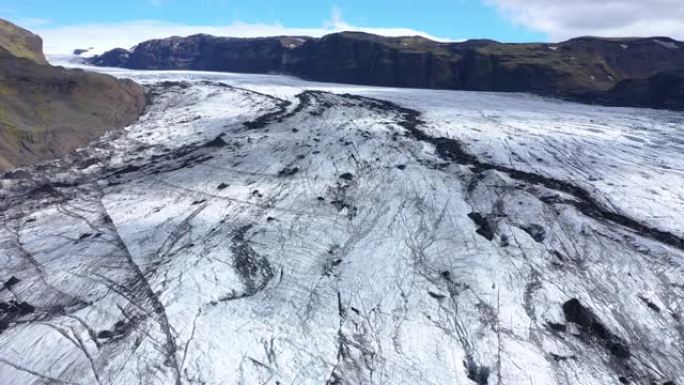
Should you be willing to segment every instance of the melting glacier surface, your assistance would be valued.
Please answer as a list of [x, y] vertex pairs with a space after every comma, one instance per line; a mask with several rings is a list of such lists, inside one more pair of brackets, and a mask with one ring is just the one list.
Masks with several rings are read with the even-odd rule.
[[671, 112], [587, 106], [527, 95], [382, 88], [306, 82], [291, 77], [187, 72], [141, 72], [109, 69], [111, 74], [133, 78], [147, 86], [152, 101], [139, 123], [97, 141], [63, 159], [3, 174], [0, 182], [0, 384], [283, 384], [602, 384], [684, 384], [684, 114]]

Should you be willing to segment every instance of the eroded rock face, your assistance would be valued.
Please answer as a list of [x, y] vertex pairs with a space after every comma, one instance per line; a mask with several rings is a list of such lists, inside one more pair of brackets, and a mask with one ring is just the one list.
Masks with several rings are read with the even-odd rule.
[[571, 39], [559, 46], [569, 51], [578, 58], [596, 55], [602, 58], [606, 65], [612, 69], [621, 78], [647, 78], [660, 72], [674, 70], [682, 67], [684, 56], [684, 46], [682, 42], [666, 37], [607, 39], [589, 37]]
[[349, 32], [329, 35], [317, 40], [312, 40], [301, 48], [302, 65], [291, 70], [295, 74], [308, 79], [335, 82], [389, 86], [435, 88], [460, 88], [460, 57], [452, 54], [447, 46], [420, 37], [406, 38], [389, 38], [359, 33]]
[[[387, 86], [488, 91], [527, 92], [573, 98], [580, 101], [627, 105], [642, 105], [640, 100], [629, 96], [629, 91], [617, 86], [621, 81], [646, 79], [659, 73], [684, 68], [684, 44], [668, 38], [615, 39], [579, 38], [556, 44], [507, 44], [484, 40], [476, 40], [459, 43], [441, 43], [418, 37], [391, 38], [355, 32], [341, 32], [318, 39], [299, 37], [281, 37], [250, 39], [224, 38], [204, 35], [153, 40], [141, 43], [130, 52], [118, 48], [91, 60], [97, 65], [144, 69], [183, 69], [259, 73], [277, 73], [294, 75], [311, 80]], [[681, 95], [661, 92], [648, 99], [651, 107], [664, 108], [681, 105]]]
[[[16, 56], [17, 50], [8, 50], [0, 40], [0, 170], [33, 164], [40, 161], [57, 158], [85, 144], [110, 130], [119, 129], [136, 121], [142, 112], [146, 102], [143, 87], [130, 80], [120, 80], [108, 75], [92, 73], [79, 70], [71, 70], [46, 64], [43, 60], [33, 60], [23, 56]], [[0, 32], [0, 39], [11, 39], [4, 27]]]
[[581, 95], [576, 99], [592, 101], [602, 104], [618, 106], [622, 106], [627, 105], [648, 108], [660, 108], [676, 110], [684, 110], [684, 68], [679, 70], [667, 71], [656, 74], [645, 79], [629, 79], [621, 82], [607, 92], [591, 93]]
[[91, 59], [95, 65], [107, 66], [114, 67], [122, 67], [126, 65], [130, 57], [130, 52], [127, 50], [122, 48], [118, 48], [105, 52], [104, 54], [100, 55], [95, 58]]
[[527, 96], [334, 86], [325, 88], [287, 77], [185, 74], [142, 74], [155, 100], [139, 122], [60, 161], [5, 174], [0, 185], [0, 383], [151, 384], [430, 384], [667, 385], [683, 383], [684, 203], [679, 193], [684, 173], [683, 144], [674, 140], [684, 119], [679, 113], [590, 107]]
[[210, 35], [199, 34], [183, 38], [179, 37], [142, 42], [130, 52], [122, 49], [116, 49], [90, 59], [94, 65], [134, 68], [139, 69], [182, 69], [262, 73], [284, 72], [296, 64], [289, 61], [302, 59], [295, 55], [289, 58], [288, 53], [293, 52], [311, 38], [301, 37], [252, 38], [247, 39], [214, 37]]
[[39, 64], [48, 64], [42, 51], [43, 43], [41, 37], [31, 32], [0, 18], [0, 46], [9, 52], [13, 56], [27, 59]]

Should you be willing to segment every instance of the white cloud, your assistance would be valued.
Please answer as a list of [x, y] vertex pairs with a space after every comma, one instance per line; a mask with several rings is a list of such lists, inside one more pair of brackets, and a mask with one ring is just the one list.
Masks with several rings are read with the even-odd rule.
[[37, 18], [21, 18], [17, 22], [24, 28], [33, 28], [46, 25], [50, 23], [50, 20]]
[[246, 37], [255, 37], [289, 35], [311, 36], [318, 37], [334, 32], [354, 30], [388, 36], [395, 36], [418, 35], [437, 40], [443, 41], [447, 39], [432, 36], [424, 32], [406, 28], [382, 28], [364, 27], [351, 25], [344, 21], [340, 9], [334, 7], [330, 20], [324, 21], [321, 28], [297, 28], [287, 27], [277, 23], [270, 24], [237, 22], [223, 26], [213, 26], [191, 25], [149, 20], [144, 20], [114, 23], [105, 23], [36, 28], [32, 31], [39, 34], [44, 39], [44, 51], [49, 55], [62, 55], [69, 54], [76, 48], [85, 49], [93, 47], [92, 53], [100, 53], [116, 47], [129, 48], [145, 40], [163, 38], [173, 36], [186, 36], [194, 34], [203, 33], [219, 36]]
[[335, 5], [332, 9], [330, 19], [324, 22], [324, 27], [329, 28], [335, 28], [338, 26], [346, 24], [346, 23], [343, 19], [342, 15], [342, 11], [339, 7]]
[[564, 40], [572, 37], [589, 35], [613, 37], [638, 36], [668, 36], [679, 39], [684, 39], [684, 1], [680, 0], [484, 0], [489, 4], [495, 6], [507, 17], [519, 24], [533, 30], [546, 33], [551, 40]]

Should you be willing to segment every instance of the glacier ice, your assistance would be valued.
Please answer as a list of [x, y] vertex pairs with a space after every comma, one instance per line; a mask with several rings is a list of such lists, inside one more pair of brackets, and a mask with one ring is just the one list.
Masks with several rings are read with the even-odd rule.
[[314, 83], [281, 76], [111, 70], [115, 75], [132, 77], [148, 86], [153, 101], [139, 123], [102, 139], [64, 159], [4, 174], [0, 181], [0, 383], [7, 384], [507, 384], [684, 384], [684, 241], [684, 114], [671, 112], [586, 106], [527, 95], [396, 89]]

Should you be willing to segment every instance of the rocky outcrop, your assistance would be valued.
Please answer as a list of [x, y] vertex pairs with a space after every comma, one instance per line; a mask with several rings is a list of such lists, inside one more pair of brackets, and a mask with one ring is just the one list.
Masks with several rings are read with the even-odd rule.
[[684, 68], [679, 70], [667, 71], [659, 73], [645, 79], [630, 79], [622, 81], [610, 90], [606, 92], [589, 93], [580, 95], [576, 97], [577, 100], [594, 102], [599, 104], [619, 106], [632, 106], [661, 109], [684, 110]]
[[387, 86], [434, 88], [458, 88], [460, 84], [460, 56], [451, 51], [451, 45], [438, 43], [419, 37], [388, 38], [360, 33], [340, 33], [326, 36], [317, 40], [311, 40], [295, 54], [302, 56], [300, 67], [288, 68], [290, 73], [313, 80]]
[[34, 34], [3, 19], [0, 19], [0, 46], [6, 49], [11, 55], [21, 58], [25, 58], [40, 64], [48, 64], [42, 50], [43, 45], [42, 40], [38, 35]]
[[[0, 35], [0, 171], [58, 157], [85, 144], [109, 130], [123, 127], [137, 120], [146, 104], [143, 88], [131, 80], [119, 80], [111, 76], [86, 72], [81, 70], [70, 70], [46, 64], [41, 51], [34, 51], [42, 45], [37, 35], [26, 35], [28, 45], [4, 46], [5, 41], [20, 41], [13, 37], [27, 32], [17, 27], [11, 30], [9, 22], [1, 21], [3, 26]], [[18, 56], [17, 52], [33, 53], [33, 58], [28, 55]]]
[[573, 56], [580, 59], [584, 57], [600, 57], [618, 78], [645, 78], [663, 71], [668, 71], [680, 68], [684, 65], [684, 43], [665, 37], [641, 38], [606, 39], [591, 37], [583, 37], [574, 39], [562, 44], [561, 48], [569, 50]]
[[[646, 79], [661, 72], [684, 68], [684, 44], [668, 38], [642, 38], [610, 39], [583, 37], [556, 44], [509, 44], [486, 40], [473, 40], [457, 43], [442, 43], [419, 37], [387, 37], [355, 32], [343, 32], [325, 36], [319, 39], [302, 37], [279, 37], [242, 39], [198, 35], [146, 41], [130, 50], [116, 49], [92, 59], [92, 64], [140, 69], [175, 69], [288, 74], [312, 80], [384, 86], [514, 92], [531, 92], [543, 95], [560, 96], [591, 102], [605, 98], [595, 96], [611, 90], [616, 94], [623, 88], [613, 88], [625, 80]], [[630, 99], [604, 97], [623, 101], [624, 105], [633, 105]]]
[[131, 51], [120, 49], [115, 49], [90, 59], [93, 64], [101, 66], [126, 67], [136, 69], [175, 69], [242, 72], [251, 73], [265, 73], [288, 72], [298, 65], [290, 59], [304, 58], [301, 54], [290, 57], [289, 52], [300, 52], [298, 48], [311, 39], [304, 37], [285, 37], [244, 39], [236, 38], [222, 38], [202, 34], [186, 37], [173, 37], [166, 39], [146, 41], [138, 45]]

